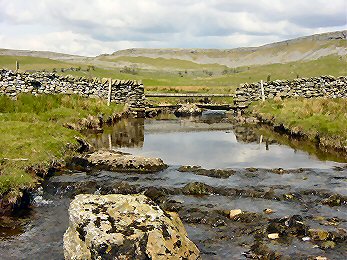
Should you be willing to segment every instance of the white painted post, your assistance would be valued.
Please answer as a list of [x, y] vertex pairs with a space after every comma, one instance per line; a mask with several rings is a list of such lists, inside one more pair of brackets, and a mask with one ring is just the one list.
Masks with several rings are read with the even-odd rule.
[[16, 73], [19, 69], [19, 63], [20, 62], [16, 61]]
[[260, 85], [261, 89], [262, 101], [265, 101], [265, 96], [264, 91], [263, 80], [261, 80]]
[[110, 106], [111, 98], [111, 94], [112, 84], [112, 80], [110, 77], [109, 82], [108, 97], [108, 101], [107, 105]]

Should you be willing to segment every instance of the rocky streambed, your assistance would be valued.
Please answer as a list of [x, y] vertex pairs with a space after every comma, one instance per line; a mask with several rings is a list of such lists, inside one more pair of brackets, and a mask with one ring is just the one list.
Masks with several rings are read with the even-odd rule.
[[[269, 135], [253, 126], [231, 124], [229, 120], [220, 113], [216, 115], [204, 114], [201, 118], [179, 119], [171, 117], [163, 120], [152, 119], [144, 121], [140, 119], [121, 121], [112, 128], [106, 129], [102, 135], [91, 135], [90, 140], [96, 148], [111, 148], [124, 153], [129, 153], [133, 156], [160, 157], [169, 166], [162, 168], [159, 172], [142, 174], [137, 171], [124, 171], [102, 167], [98, 167], [93, 170], [75, 167], [63, 172], [57, 173], [45, 182], [42, 188], [34, 197], [34, 207], [24, 212], [18, 212], [16, 216], [2, 219], [0, 229], [1, 234], [0, 247], [1, 259], [64, 259], [63, 244], [63, 236], [69, 225], [68, 208], [72, 199], [79, 194], [105, 195], [110, 194], [142, 194], [148, 198], [165, 211], [177, 213], [184, 225], [190, 240], [197, 245], [202, 259], [344, 259], [347, 246], [346, 238], [347, 222], [347, 168], [342, 159], [310, 148], [305, 151], [298, 148], [298, 144], [293, 144]], [[100, 158], [94, 158], [98, 164], [104, 164]]]

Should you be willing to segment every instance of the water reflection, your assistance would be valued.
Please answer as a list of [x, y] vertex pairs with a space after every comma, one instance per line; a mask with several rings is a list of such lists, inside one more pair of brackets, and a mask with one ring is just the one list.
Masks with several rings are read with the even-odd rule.
[[177, 132], [155, 133], [146, 133], [145, 143], [141, 149], [127, 148], [123, 148], [122, 151], [128, 152], [141, 155], [160, 157], [167, 163], [171, 165], [200, 165], [206, 168], [226, 168], [230, 167], [235, 168], [253, 167], [270, 168], [275, 168], [279, 167], [286, 168], [328, 168], [332, 164], [328, 162], [322, 162], [310, 156], [304, 152], [296, 152], [292, 148], [278, 144], [268, 145], [265, 143], [252, 142], [248, 143], [238, 142], [235, 134], [231, 131], [218, 131], [213, 131]]
[[139, 118], [137, 119], [125, 119], [120, 121], [115, 124], [110, 128], [106, 128], [103, 134], [90, 134], [88, 137], [89, 142], [97, 149], [105, 148], [110, 149], [118, 148], [123, 147], [135, 148], [135, 147], [139, 148], [143, 147], [144, 141], [144, 119]]
[[112, 129], [108, 129], [104, 134], [92, 136], [91, 142], [97, 148], [111, 148], [134, 154], [162, 158], [168, 165], [200, 165], [206, 168], [242, 168], [247, 167], [270, 168], [329, 168], [336, 164], [330, 161], [321, 161], [315, 156], [303, 151], [290, 147], [290, 143], [283, 142], [268, 133], [263, 133], [255, 126], [238, 125], [230, 123], [223, 113], [216, 114], [205, 114], [199, 118], [187, 118], [158, 120], [154, 119], [131, 119], [123, 120], [115, 125]]

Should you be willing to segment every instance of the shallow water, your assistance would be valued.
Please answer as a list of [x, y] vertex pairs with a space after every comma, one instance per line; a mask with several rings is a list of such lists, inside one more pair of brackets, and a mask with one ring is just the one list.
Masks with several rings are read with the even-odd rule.
[[227, 118], [213, 115], [204, 115], [200, 118], [159, 120], [151, 119], [144, 120], [140, 119], [131, 120], [126, 123], [122, 122], [118, 124], [114, 127], [112, 132], [95, 136], [94, 142], [97, 146], [121, 150], [129, 153], [162, 158], [168, 165], [199, 165], [205, 168], [242, 168], [246, 167], [269, 168], [314, 168], [327, 169], [332, 167], [335, 163], [331, 161], [318, 159], [317, 154], [321, 151], [317, 150], [311, 155], [306, 152], [292, 148], [287, 145], [281, 144], [280, 140], [270, 140], [265, 136], [261, 135], [256, 127], [252, 126], [240, 126], [229, 123]]
[[[197, 244], [201, 251], [204, 259], [245, 259], [243, 253], [248, 251], [255, 240], [254, 235], [239, 231], [262, 223], [242, 223], [225, 220], [225, 225], [214, 225], [215, 217], [222, 219], [216, 212], [238, 208], [250, 212], [261, 214], [265, 208], [272, 208], [275, 212], [267, 217], [271, 219], [287, 216], [300, 215], [310, 227], [322, 227], [332, 230], [339, 228], [347, 228], [347, 209], [346, 205], [330, 207], [319, 202], [324, 198], [333, 194], [347, 195], [347, 171], [344, 164], [331, 161], [322, 161], [314, 154], [321, 154], [321, 151], [307, 152], [292, 148], [285, 142], [261, 134], [255, 126], [241, 126], [230, 123], [223, 115], [207, 115], [200, 118], [182, 119], [168, 118], [160, 120], [152, 119], [135, 119], [123, 120], [100, 135], [91, 135], [90, 140], [96, 148], [109, 148], [140, 155], [161, 157], [170, 167], [160, 173], [141, 175], [102, 171], [92, 174], [81, 172], [66, 172], [57, 174], [45, 182], [42, 191], [37, 192], [34, 206], [24, 214], [14, 219], [17, 228], [0, 228], [0, 259], [63, 259], [63, 245], [62, 238], [68, 224], [68, 215], [67, 211], [70, 200], [77, 194], [82, 193], [106, 194], [112, 192], [130, 193], [145, 192], [150, 187], [171, 189], [172, 195], [167, 194], [161, 202], [163, 207], [169, 202], [179, 206], [178, 211], [187, 229], [189, 237]], [[290, 241], [267, 241], [268, 245], [273, 249], [298, 259], [302, 256], [312, 256], [325, 255], [332, 259], [342, 259], [346, 246], [345, 241], [337, 245], [335, 249], [323, 250], [314, 246], [311, 242], [305, 242], [295, 238]], [[218, 178], [177, 171], [180, 165], [198, 165], [208, 169], [216, 168], [220, 169], [231, 168], [235, 170], [234, 174], [227, 178]], [[215, 189], [212, 194], [196, 196], [181, 193], [185, 186], [195, 182], [203, 183]], [[335, 217], [339, 218], [338, 226], [324, 226], [318, 221], [313, 220], [315, 215], [324, 219]], [[292, 169], [279, 174], [273, 172], [274, 168]], [[294, 194], [299, 199], [282, 199], [287, 194]], [[200, 215], [206, 215], [206, 221], [195, 222]], [[272, 194], [269, 198], [261, 194]]]

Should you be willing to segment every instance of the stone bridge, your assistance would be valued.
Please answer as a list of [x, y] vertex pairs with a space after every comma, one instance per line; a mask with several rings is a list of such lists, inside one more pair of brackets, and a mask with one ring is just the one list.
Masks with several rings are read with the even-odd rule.
[[194, 93], [146, 93], [145, 96], [148, 97], [203, 97], [201, 98], [208, 97], [234, 97], [234, 94], [212, 94]]

